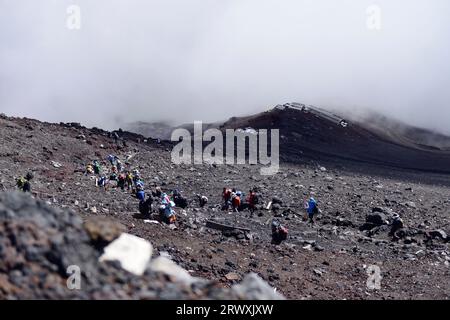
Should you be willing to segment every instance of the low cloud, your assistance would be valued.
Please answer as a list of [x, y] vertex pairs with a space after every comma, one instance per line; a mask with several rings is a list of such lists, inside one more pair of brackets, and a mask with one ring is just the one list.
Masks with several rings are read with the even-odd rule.
[[[359, 112], [374, 110], [411, 124], [449, 133], [450, 111], [448, 104], [450, 93], [447, 87], [450, 82], [449, 47], [448, 43], [450, 23], [446, 16], [450, 8], [450, 3], [445, 0], [422, 1], [416, 0], [379, 1], [351, 0], [283, 0], [157, 0], [71, 0], [0, 0], [0, 111], [13, 115], [32, 117], [48, 121], [78, 121], [88, 125], [110, 129], [132, 121], [168, 121], [181, 123], [197, 120], [214, 121], [261, 111], [280, 103], [295, 101], [334, 109]], [[81, 28], [73, 31], [67, 28], [67, 9], [71, 4], [81, 8]], [[375, 4], [380, 10], [380, 31], [367, 28], [367, 8]]]

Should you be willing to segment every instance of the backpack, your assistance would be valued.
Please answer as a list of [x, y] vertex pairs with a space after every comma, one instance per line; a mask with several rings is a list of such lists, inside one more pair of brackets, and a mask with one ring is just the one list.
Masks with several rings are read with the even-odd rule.
[[250, 203], [254, 205], [254, 204], [258, 204], [259, 202], [259, 197], [257, 193], [256, 192], [252, 192], [250, 195]]
[[138, 191], [136, 197], [137, 195], [137, 197], [140, 201], [144, 201], [145, 199], [145, 195], [144, 191]]
[[31, 192], [31, 185], [29, 181], [27, 180], [26, 180], [23, 186], [23, 191], [26, 192]]
[[313, 215], [314, 214], [318, 214], [319, 212], [317, 205], [316, 204], [312, 210]]
[[241, 202], [240, 198], [241, 197], [237, 196], [233, 198], [232, 203], [234, 207], [239, 207]]
[[17, 179], [17, 187], [21, 189], [23, 188], [26, 181], [27, 180], [23, 177], [21, 177]]

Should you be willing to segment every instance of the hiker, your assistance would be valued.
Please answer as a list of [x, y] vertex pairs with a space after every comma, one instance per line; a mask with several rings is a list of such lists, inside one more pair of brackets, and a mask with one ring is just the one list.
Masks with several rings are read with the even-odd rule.
[[86, 174], [92, 174], [94, 173], [94, 169], [92, 164], [88, 164], [86, 167]]
[[404, 235], [404, 225], [403, 221], [400, 216], [396, 213], [394, 213], [392, 218], [391, 229], [389, 234], [392, 236], [393, 236], [394, 240], [398, 240], [402, 238]]
[[106, 189], [107, 180], [106, 176], [101, 176], [100, 178], [96, 179], [96, 185], [99, 187], [105, 187]]
[[239, 212], [239, 210], [241, 206], [241, 200], [240, 196], [236, 193], [233, 192], [231, 196], [231, 198], [232, 208], [234, 212]]
[[199, 206], [202, 208], [208, 203], [208, 199], [207, 197], [203, 195], [198, 194], [196, 195], [197, 197], [199, 202]]
[[274, 219], [272, 222], [271, 226], [272, 230], [272, 243], [277, 245], [281, 244], [281, 242], [287, 239], [288, 229], [283, 226], [282, 226], [280, 222]]
[[100, 174], [101, 172], [101, 166], [99, 162], [97, 161], [99, 160], [94, 160], [93, 165], [95, 175], [96, 174]]
[[107, 159], [113, 167], [115, 164], [116, 157], [115, 156], [110, 154], [107, 158]]
[[113, 137], [116, 145], [117, 143], [118, 145], [119, 135], [117, 133], [117, 132], [114, 131], [113, 133]]
[[123, 170], [123, 165], [121, 161], [117, 158], [116, 160], [116, 164], [118, 172], [121, 173]]
[[109, 179], [111, 180], [109, 181], [117, 181], [118, 177], [116, 173], [114, 172], [112, 172]]
[[162, 195], [162, 192], [161, 187], [156, 187], [154, 192], [152, 192], [152, 196], [156, 198], [161, 199]]
[[125, 182], [128, 190], [132, 189], [133, 183], [133, 177], [132, 173], [128, 172], [126, 174], [126, 178]]
[[256, 205], [259, 203], [259, 196], [257, 192], [255, 187], [254, 189], [249, 191], [249, 195], [247, 199], [248, 206], [249, 210], [253, 213], [256, 209]]
[[26, 192], [31, 192], [31, 185], [30, 181], [33, 179], [34, 175], [30, 172], [29, 172], [24, 176], [26, 177], [21, 177], [17, 179], [17, 186], [21, 191]]
[[144, 188], [144, 183], [143, 181], [139, 179], [139, 181], [138, 179], [135, 183], [135, 187], [137, 191], [145, 189]]
[[124, 173], [120, 173], [118, 177], [117, 183], [117, 187], [122, 189], [122, 191], [124, 190], [125, 186], [126, 178], [126, 174]]
[[310, 224], [314, 224], [314, 215], [319, 213], [318, 205], [317, 204], [316, 200], [312, 197], [310, 197], [309, 201], [306, 202], [305, 205], [306, 210], [308, 215], [309, 221]]
[[231, 204], [231, 198], [232, 190], [224, 187], [223, 190], [222, 194], [223, 202], [222, 210], [228, 210]]
[[153, 199], [151, 195], [149, 195], [147, 199], [148, 200], [141, 200], [139, 203], [139, 212], [144, 216], [149, 216], [151, 212], [152, 208]]
[[140, 172], [136, 169], [134, 171], [133, 169], [132, 180], [133, 182], [133, 186], [136, 188], [138, 182], [141, 181], [142, 181], [140, 176]]
[[140, 197], [144, 196], [144, 200], [145, 199], [144, 186], [144, 182], [142, 180], [138, 180], [135, 187], [136, 197], [140, 200], [141, 200]]
[[162, 221], [163, 221], [169, 224], [174, 223], [176, 219], [175, 212], [172, 207], [176, 206], [174, 202], [170, 200], [169, 196], [165, 193], [163, 193], [161, 197], [161, 203], [159, 209], [160, 214]]
[[188, 203], [187, 199], [181, 195], [181, 193], [176, 189], [172, 191], [172, 197], [174, 202], [177, 207], [183, 208], [183, 209], [187, 207]]

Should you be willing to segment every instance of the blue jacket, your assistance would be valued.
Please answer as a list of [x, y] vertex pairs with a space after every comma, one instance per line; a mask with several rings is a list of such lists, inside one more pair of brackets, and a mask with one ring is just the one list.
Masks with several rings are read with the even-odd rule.
[[145, 192], [141, 190], [139, 191], [138, 191], [136, 195], [138, 199], [142, 201], [145, 200]]
[[314, 199], [310, 199], [308, 202], [308, 206], [307, 211], [309, 214], [312, 214], [317, 205], [316, 201]]

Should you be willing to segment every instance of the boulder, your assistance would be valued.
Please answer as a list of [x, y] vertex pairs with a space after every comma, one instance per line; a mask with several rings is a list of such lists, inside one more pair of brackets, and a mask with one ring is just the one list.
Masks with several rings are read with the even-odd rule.
[[245, 276], [242, 282], [233, 286], [232, 290], [238, 297], [247, 299], [252, 300], [283, 300], [284, 298], [281, 294], [277, 293], [274, 288], [273, 288], [262, 279], [255, 273], [250, 273]]
[[273, 203], [271, 207], [272, 211], [277, 211], [281, 209], [281, 205], [277, 203]]
[[114, 221], [110, 219], [103, 217], [91, 217], [93, 218], [88, 218], [84, 224], [84, 227], [91, 239], [95, 243], [109, 243], [119, 237], [122, 233], [126, 231], [126, 227], [122, 224]]
[[438, 238], [445, 241], [447, 240], [447, 235], [443, 230], [439, 229], [437, 230], [433, 230], [428, 232], [428, 234], [430, 238], [434, 239]]
[[385, 214], [381, 212], [376, 211], [369, 214], [366, 217], [366, 221], [367, 223], [371, 223], [375, 225], [380, 225], [387, 224], [387, 218]]
[[272, 204], [277, 204], [282, 205], [283, 202], [279, 197], [275, 196], [272, 198]]
[[188, 271], [179, 266], [175, 262], [165, 257], [161, 256], [151, 261], [149, 268], [154, 272], [162, 273], [170, 277], [174, 281], [183, 283], [187, 285], [190, 285], [200, 279], [195, 278], [190, 275]]
[[353, 227], [353, 222], [347, 219], [341, 217], [337, 217], [334, 222], [336, 226]]
[[99, 259], [99, 261], [118, 261], [123, 269], [129, 272], [139, 276], [144, 273], [152, 254], [152, 245], [146, 240], [130, 234], [123, 233], [119, 238], [115, 240], [104, 249], [104, 253]]

